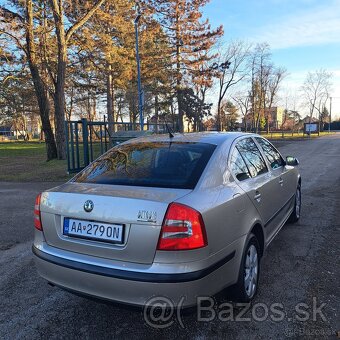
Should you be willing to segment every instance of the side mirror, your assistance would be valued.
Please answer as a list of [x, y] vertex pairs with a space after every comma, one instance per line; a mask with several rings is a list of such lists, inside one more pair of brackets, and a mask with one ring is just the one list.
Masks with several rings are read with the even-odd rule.
[[298, 159], [292, 156], [287, 156], [286, 159], [286, 165], [292, 166], [296, 166], [300, 164], [299, 163]]

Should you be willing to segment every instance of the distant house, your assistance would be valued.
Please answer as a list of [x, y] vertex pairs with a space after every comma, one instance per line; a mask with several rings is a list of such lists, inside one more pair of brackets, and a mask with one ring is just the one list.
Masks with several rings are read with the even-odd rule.
[[12, 124], [8, 124], [0, 127], [0, 136], [17, 139], [38, 138], [40, 137], [41, 131], [40, 121], [38, 117], [35, 116], [31, 117], [30, 116], [15, 120]]
[[300, 121], [303, 123], [315, 123], [319, 122], [319, 120], [313, 117], [307, 116]]
[[41, 134], [41, 128], [40, 119], [36, 116], [32, 117], [29, 117], [29, 119], [27, 119], [27, 130], [30, 135], [34, 138], [39, 138], [39, 137]]
[[269, 125], [270, 129], [276, 130], [281, 128], [282, 126], [284, 115], [285, 109], [281, 107], [273, 107], [271, 108], [266, 110], [266, 114], [265, 115], [266, 117], [269, 116]]
[[10, 126], [0, 126], [0, 136], [3, 136], [10, 137], [14, 135], [12, 129], [12, 127]]
[[[281, 107], [273, 107], [269, 109], [266, 109], [264, 117], [268, 119], [269, 125], [270, 130], [276, 130], [281, 129], [281, 128], [283, 121], [285, 109]], [[243, 119], [243, 126], [244, 128], [246, 122], [247, 130], [250, 130], [253, 126], [254, 122], [253, 121], [253, 116], [251, 112], [247, 112], [249, 113]]]
[[298, 112], [298, 111], [291, 110], [287, 110], [287, 111], [284, 115], [283, 123], [282, 124], [281, 129], [286, 130], [299, 130], [303, 128], [303, 125], [300, 120], [300, 116]]

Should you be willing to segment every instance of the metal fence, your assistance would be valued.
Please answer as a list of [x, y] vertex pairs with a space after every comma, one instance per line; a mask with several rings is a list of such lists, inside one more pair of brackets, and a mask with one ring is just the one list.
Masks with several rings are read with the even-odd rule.
[[69, 173], [73, 173], [78, 172], [113, 146], [130, 139], [146, 135], [157, 133], [167, 133], [167, 126], [173, 131], [177, 131], [178, 127], [170, 123], [165, 124], [147, 123], [144, 126], [145, 130], [141, 131], [139, 123], [129, 123], [125, 122], [119, 123], [110, 123], [106, 120], [102, 121], [89, 121], [86, 119], [82, 119], [77, 121], [65, 121], [65, 125], [67, 146], [67, 165]]

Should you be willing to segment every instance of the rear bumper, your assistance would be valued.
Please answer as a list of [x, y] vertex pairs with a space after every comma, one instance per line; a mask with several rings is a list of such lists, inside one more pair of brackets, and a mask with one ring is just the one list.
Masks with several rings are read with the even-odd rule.
[[113, 268], [99, 266], [75, 261], [55, 256], [44, 252], [33, 246], [32, 249], [33, 254], [40, 259], [56, 265], [75, 270], [97, 275], [118, 279], [143, 282], [158, 283], [177, 283], [193, 281], [201, 279], [210, 274], [233, 259], [235, 255], [235, 250], [213, 265], [204, 269], [196, 271], [184, 273], [147, 273], [117, 269]]
[[175, 307], [179, 305], [185, 307], [195, 305], [198, 296], [212, 296], [223, 288], [236, 282], [242, 252], [236, 249], [229, 253], [219, 261], [208, 267], [197, 271], [181, 273], [151, 273], [126, 270], [76, 261], [55, 255], [33, 246], [32, 250], [34, 254], [36, 265], [39, 273], [43, 278], [59, 287], [82, 294], [124, 303], [141, 306], [149, 303], [151, 298], [160, 297], [167, 297]]

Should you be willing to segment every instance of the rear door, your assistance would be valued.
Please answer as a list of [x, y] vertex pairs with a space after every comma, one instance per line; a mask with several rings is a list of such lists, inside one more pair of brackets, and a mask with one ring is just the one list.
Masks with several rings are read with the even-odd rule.
[[240, 186], [247, 194], [261, 216], [265, 229], [267, 239], [270, 238], [274, 231], [274, 227], [276, 222], [275, 218], [275, 214], [279, 206], [279, 202], [275, 198], [276, 193], [275, 190], [275, 184], [272, 180], [271, 174], [268, 170], [266, 163], [262, 156], [260, 151], [254, 141], [251, 137], [245, 137], [238, 141], [237, 142], [235, 147], [242, 157], [246, 165], [251, 178], [247, 180], [239, 181]]
[[261, 137], [255, 137], [256, 142], [258, 143], [267, 161], [269, 167], [271, 171], [273, 179], [275, 182], [275, 187], [279, 195], [275, 195], [275, 199], [279, 201], [280, 207], [277, 212], [279, 219], [283, 220], [286, 216], [291, 206], [292, 201], [295, 193], [295, 175], [293, 171], [289, 168], [285, 166], [285, 162], [278, 150], [268, 141]]

